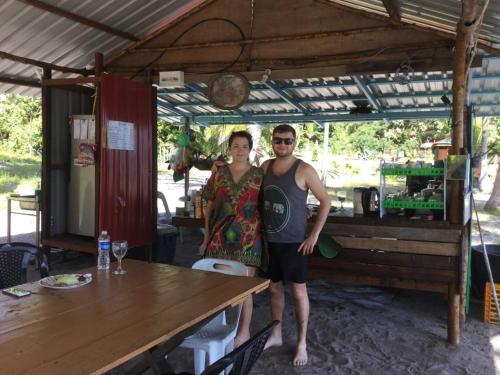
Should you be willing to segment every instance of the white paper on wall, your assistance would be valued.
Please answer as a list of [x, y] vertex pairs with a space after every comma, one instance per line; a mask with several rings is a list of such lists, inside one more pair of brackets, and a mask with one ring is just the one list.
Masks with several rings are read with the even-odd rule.
[[80, 139], [87, 139], [88, 137], [88, 120], [86, 119], [81, 119], [80, 137]]
[[135, 150], [135, 134], [134, 123], [110, 120], [108, 121], [107, 136], [107, 145], [108, 149], [123, 150]]
[[81, 131], [80, 132], [81, 126], [81, 124], [80, 119], [73, 119], [73, 138], [76, 139], [80, 139], [80, 135]]

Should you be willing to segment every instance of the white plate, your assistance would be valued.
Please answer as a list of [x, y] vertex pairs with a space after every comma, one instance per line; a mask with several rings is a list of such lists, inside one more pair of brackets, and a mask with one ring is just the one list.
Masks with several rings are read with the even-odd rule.
[[50, 276], [44, 278], [39, 281], [40, 285], [44, 287], [56, 289], [71, 289], [80, 287], [89, 283], [92, 281], [92, 274], [88, 273], [86, 274], [65, 274]]

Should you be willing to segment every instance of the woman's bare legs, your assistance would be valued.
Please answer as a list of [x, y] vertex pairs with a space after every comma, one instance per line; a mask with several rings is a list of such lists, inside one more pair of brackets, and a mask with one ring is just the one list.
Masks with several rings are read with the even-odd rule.
[[[252, 296], [249, 296], [243, 303], [242, 311], [240, 317], [238, 328], [236, 336], [234, 340], [234, 348], [236, 348], [246, 341], [250, 338], [250, 326], [253, 309], [253, 301]], [[255, 276], [256, 271], [256, 267], [247, 266], [247, 276], [251, 277]]]

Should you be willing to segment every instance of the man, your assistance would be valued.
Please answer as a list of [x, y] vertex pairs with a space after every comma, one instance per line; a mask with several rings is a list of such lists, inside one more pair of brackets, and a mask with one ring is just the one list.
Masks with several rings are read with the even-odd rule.
[[[309, 313], [309, 302], [306, 284], [307, 255], [312, 253], [330, 209], [330, 199], [317, 173], [313, 167], [293, 156], [293, 152], [297, 142], [295, 129], [287, 124], [277, 125], [273, 132], [272, 145], [276, 158], [266, 161], [262, 166], [265, 174], [263, 185], [263, 220], [267, 235], [269, 254], [269, 270], [271, 281], [270, 287], [272, 319], [282, 321], [285, 301], [284, 292], [284, 284], [290, 282], [294, 301], [297, 326], [298, 341], [292, 362], [293, 366], [303, 366], [308, 362], [306, 343], [307, 328]], [[306, 234], [307, 220], [307, 201], [308, 189], [319, 200], [320, 204], [315, 223], [309, 235]], [[265, 348], [282, 345], [282, 323], [274, 327], [270, 337]]]

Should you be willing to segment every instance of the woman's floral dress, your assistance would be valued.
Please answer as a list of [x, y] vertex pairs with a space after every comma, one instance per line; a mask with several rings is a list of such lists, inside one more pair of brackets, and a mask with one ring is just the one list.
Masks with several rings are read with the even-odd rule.
[[261, 168], [252, 167], [243, 175], [238, 183], [234, 182], [228, 166], [218, 168], [211, 176], [204, 191], [204, 198], [213, 202], [213, 206], [209, 220], [210, 235], [208, 244], [205, 253], [205, 257], [221, 258], [235, 260], [249, 266], [260, 267], [262, 251], [261, 230], [261, 221], [258, 206], [260, 188], [263, 180], [263, 172]]

